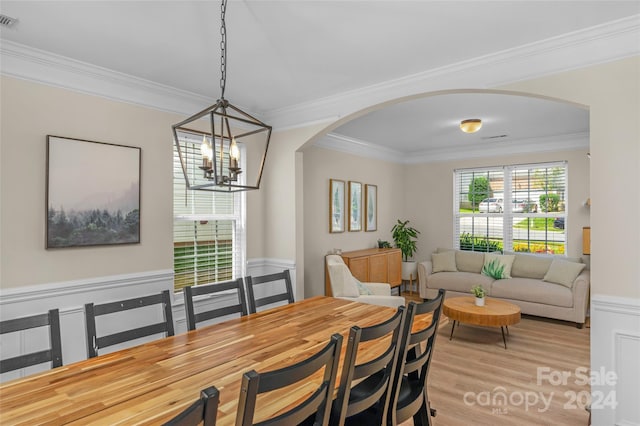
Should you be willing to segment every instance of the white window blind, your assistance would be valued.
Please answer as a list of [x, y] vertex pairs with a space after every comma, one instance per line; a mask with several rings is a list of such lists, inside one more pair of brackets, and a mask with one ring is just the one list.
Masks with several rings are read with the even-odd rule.
[[[194, 190], [187, 190], [178, 152], [174, 146], [173, 166], [174, 170], [174, 230], [173, 234], [174, 248], [174, 286], [176, 291], [186, 286], [206, 284], [234, 279], [244, 275], [245, 255], [245, 245], [244, 192], [229, 193]], [[200, 148], [197, 144], [181, 144], [188, 169], [189, 174], [202, 174], [194, 147]], [[244, 147], [239, 146], [242, 152]]]
[[566, 214], [565, 207], [567, 199], [567, 164], [563, 162], [522, 165], [513, 165], [479, 169], [463, 169], [454, 171], [454, 247], [477, 251], [513, 251], [564, 254], [566, 250]]

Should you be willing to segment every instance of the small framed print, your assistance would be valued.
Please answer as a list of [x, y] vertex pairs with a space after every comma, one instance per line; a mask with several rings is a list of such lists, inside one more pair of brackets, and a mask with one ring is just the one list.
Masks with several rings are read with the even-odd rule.
[[349, 181], [349, 202], [348, 200], [349, 208], [349, 232], [362, 231], [362, 183], [359, 182]]
[[345, 231], [345, 204], [344, 206], [345, 198], [345, 182], [341, 180], [330, 179], [329, 202], [329, 225], [330, 233], [339, 233]]
[[377, 185], [365, 184], [365, 231], [369, 232], [377, 230]]

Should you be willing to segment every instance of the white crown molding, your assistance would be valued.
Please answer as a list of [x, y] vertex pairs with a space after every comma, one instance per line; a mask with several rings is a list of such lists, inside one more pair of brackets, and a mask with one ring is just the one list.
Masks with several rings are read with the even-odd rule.
[[[507, 50], [354, 90], [310, 102], [257, 114], [277, 130], [299, 127], [324, 120], [331, 117], [340, 118], [380, 103], [430, 92], [464, 87], [487, 88], [620, 59], [640, 54], [640, 14]], [[170, 112], [188, 115], [211, 104], [212, 100], [208, 97], [177, 89], [5, 40], [0, 40], [0, 74], [99, 96], [114, 100]]]
[[380, 146], [363, 140], [349, 137], [334, 133], [328, 133], [315, 142], [314, 146], [341, 152], [358, 156], [397, 163], [404, 163], [406, 155], [403, 152], [389, 148]]
[[405, 163], [412, 164], [436, 162], [458, 160], [463, 155], [465, 159], [497, 157], [519, 154], [576, 150], [577, 149], [589, 149], [589, 133], [576, 133], [574, 134], [557, 135], [535, 138], [513, 139], [506, 138], [502, 140], [490, 141], [483, 141], [475, 147], [442, 148], [410, 153]]
[[[7, 76], [71, 90], [90, 95], [95, 95], [112, 100], [179, 114], [190, 115], [211, 105], [215, 102], [213, 98], [178, 89], [151, 81], [90, 64], [6, 40], [0, 40], [0, 73]], [[237, 105], [242, 109], [257, 117], [261, 116]]]
[[278, 129], [298, 127], [303, 123], [314, 121], [318, 117], [335, 116], [344, 117], [367, 108], [393, 100], [431, 92], [467, 87], [472, 88], [493, 88], [520, 81], [613, 61], [640, 54], [640, 14], [633, 16], [495, 53], [350, 91], [310, 102], [270, 111], [265, 114], [265, 119]]
[[323, 148], [368, 158], [403, 164], [415, 164], [448, 161], [460, 159], [462, 153], [467, 158], [481, 158], [538, 152], [545, 152], [581, 149], [589, 148], [589, 133], [579, 133], [538, 138], [516, 139], [509, 139], [497, 141], [484, 141], [476, 147], [463, 146], [446, 148], [439, 148], [407, 153], [373, 144], [369, 142], [333, 133], [329, 133], [318, 140], [314, 145]]

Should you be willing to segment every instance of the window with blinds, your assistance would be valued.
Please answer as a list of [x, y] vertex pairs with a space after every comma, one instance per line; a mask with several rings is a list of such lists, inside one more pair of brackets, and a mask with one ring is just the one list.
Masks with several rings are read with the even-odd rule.
[[[174, 287], [177, 292], [187, 286], [200, 285], [229, 280], [244, 275], [245, 242], [244, 231], [244, 192], [229, 193], [194, 190], [187, 190], [183, 172], [178, 153], [174, 146], [173, 166], [174, 170], [174, 224], [173, 228], [174, 254]], [[186, 153], [187, 172], [194, 175], [203, 173], [196, 159], [196, 152], [182, 150]], [[194, 146], [186, 143], [185, 147]]]
[[564, 254], [566, 250], [566, 213], [565, 208], [567, 197], [567, 164], [563, 162], [523, 165], [515, 165], [478, 169], [462, 169], [454, 171], [454, 247], [465, 250], [482, 251], [509, 251]]

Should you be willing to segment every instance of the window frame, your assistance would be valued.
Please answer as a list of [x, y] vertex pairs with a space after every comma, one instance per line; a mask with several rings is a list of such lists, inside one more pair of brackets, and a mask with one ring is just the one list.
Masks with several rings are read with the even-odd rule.
[[[173, 154], [173, 200], [172, 204], [173, 214], [173, 236], [172, 240], [173, 252], [173, 269], [174, 273], [173, 290], [176, 295], [182, 294], [182, 289], [186, 285], [176, 288], [176, 244], [186, 241], [177, 241], [176, 232], [176, 223], [193, 223], [197, 229], [198, 223], [205, 225], [201, 222], [231, 221], [231, 247], [230, 252], [232, 260], [231, 277], [199, 283], [193, 285], [202, 285], [234, 279], [246, 275], [246, 192], [242, 191], [225, 193], [202, 190], [186, 190], [186, 185], [177, 150], [174, 143]], [[232, 211], [216, 213], [216, 197], [232, 197]], [[177, 206], [177, 201], [184, 201], [184, 199], [177, 200], [176, 191], [186, 191], [190, 211], [185, 212], [184, 206]], [[242, 143], [237, 143], [240, 150], [240, 167], [246, 169], [246, 145]], [[211, 269], [203, 268], [198, 270], [197, 265], [193, 271], [194, 276], [200, 273], [208, 273]], [[211, 212], [202, 212], [202, 206], [211, 202]], [[195, 248], [198, 242], [197, 236], [194, 231], [193, 243]], [[221, 201], [223, 206], [229, 207], [229, 201]], [[242, 183], [245, 178], [242, 174], [238, 177]], [[220, 253], [212, 252], [211, 257], [220, 255]], [[219, 276], [217, 269], [214, 269], [214, 275]], [[194, 265], [198, 261], [194, 253]], [[195, 211], [197, 206], [199, 211]]]
[[[453, 247], [460, 250], [460, 240], [463, 234], [461, 230], [461, 217], [472, 217], [472, 226], [475, 226], [475, 218], [487, 218], [487, 235], [489, 234], [489, 222], [491, 218], [502, 218], [502, 233], [501, 240], [503, 252], [514, 252], [514, 222], [522, 218], [555, 218], [562, 217], [564, 221], [564, 230], [563, 253], [553, 253], [548, 246], [555, 241], [549, 238], [551, 232], [545, 227], [544, 253], [567, 255], [569, 249], [568, 220], [567, 208], [569, 201], [569, 166], [567, 161], [555, 161], [549, 162], [533, 163], [454, 169], [453, 180]], [[527, 199], [535, 202], [538, 206], [537, 212], [513, 212], [513, 199], [518, 199], [513, 192], [514, 173], [524, 170], [548, 169], [563, 168], [562, 182], [564, 209], [560, 211], [541, 212], [542, 208], [538, 200], [533, 200], [529, 195]], [[501, 213], [489, 213], [489, 207], [486, 213], [475, 212], [463, 214], [460, 210], [462, 190], [461, 177], [463, 173], [477, 173], [501, 173], [503, 181], [502, 197], [503, 205]], [[530, 250], [534, 243], [529, 236], [526, 240], [527, 246]], [[486, 251], [492, 251], [489, 242], [491, 238], [487, 236], [487, 240]], [[529, 192], [532, 177], [527, 177], [527, 185]], [[497, 194], [484, 198], [500, 198]], [[530, 251], [528, 253], [540, 253], [540, 251]], [[545, 188], [546, 194], [553, 193]], [[548, 185], [548, 179], [544, 182]], [[528, 227], [527, 232], [532, 231]], [[515, 241], [522, 241], [521, 238]], [[476, 237], [472, 233], [471, 237]]]

